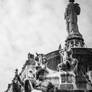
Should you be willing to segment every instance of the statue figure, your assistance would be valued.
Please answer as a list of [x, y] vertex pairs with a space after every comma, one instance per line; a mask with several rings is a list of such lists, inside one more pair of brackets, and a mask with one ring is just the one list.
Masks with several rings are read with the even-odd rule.
[[44, 54], [40, 54], [36, 53], [37, 57], [34, 59], [39, 62], [37, 62], [41, 67], [42, 68], [46, 68], [47, 66], [47, 59]]
[[74, 0], [69, 0], [69, 3], [66, 9], [65, 15], [65, 19], [67, 24], [67, 30], [69, 35], [76, 33], [79, 33], [78, 28], [77, 22], [77, 20], [78, 22], [77, 17], [80, 13], [80, 8], [78, 3], [74, 3]]
[[34, 55], [29, 52], [28, 55], [28, 60], [26, 62], [27, 65], [35, 65], [34, 56]]
[[59, 70], [68, 71], [76, 71], [77, 66], [78, 64], [78, 60], [72, 57], [73, 52], [72, 52], [71, 48], [69, 51], [64, 51], [63, 59], [63, 63], [62, 61], [58, 66]]

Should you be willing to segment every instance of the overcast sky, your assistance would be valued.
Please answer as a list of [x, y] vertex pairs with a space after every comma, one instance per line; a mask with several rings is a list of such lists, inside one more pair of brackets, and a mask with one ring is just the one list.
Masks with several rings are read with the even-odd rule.
[[[65, 8], [68, 2], [68, 0], [0, 0], [0, 88], [1, 92], [5, 91], [7, 88], [8, 83], [11, 83], [11, 81], [14, 76], [14, 70], [18, 67], [20, 71], [24, 63], [27, 58], [27, 53], [30, 52], [34, 53], [36, 52], [47, 53], [52, 51], [57, 50], [60, 43], [63, 45], [67, 35], [66, 28], [66, 24], [64, 18], [64, 16]], [[81, 8], [81, 15], [79, 16], [79, 20], [78, 22], [79, 26], [79, 30], [82, 34], [84, 38], [86, 44], [88, 48], [92, 47], [92, 0], [75, 0], [80, 4]]]

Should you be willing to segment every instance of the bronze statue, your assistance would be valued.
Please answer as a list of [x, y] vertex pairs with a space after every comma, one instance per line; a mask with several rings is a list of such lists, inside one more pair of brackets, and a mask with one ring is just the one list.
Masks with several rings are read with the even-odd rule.
[[74, 0], [69, 0], [69, 3], [66, 9], [65, 16], [66, 21], [67, 25], [67, 30], [69, 35], [70, 33], [70, 35], [75, 33], [79, 33], [78, 29], [77, 20], [78, 22], [77, 17], [80, 13], [80, 8], [78, 3], [74, 3]]

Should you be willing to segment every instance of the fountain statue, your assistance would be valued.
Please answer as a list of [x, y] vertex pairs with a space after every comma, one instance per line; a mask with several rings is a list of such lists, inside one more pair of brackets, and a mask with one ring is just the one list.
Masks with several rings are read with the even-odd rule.
[[74, 3], [74, 0], [69, 0], [69, 3], [66, 9], [65, 15], [65, 19], [67, 24], [67, 30], [69, 35], [74, 34], [79, 34], [79, 32], [77, 22], [77, 20], [78, 22], [77, 17], [80, 13], [80, 8], [78, 3]]
[[78, 60], [72, 57], [73, 52], [71, 48], [70, 50], [68, 49], [69, 50], [66, 49], [62, 51], [60, 51], [61, 58], [63, 58], [60, 64], [58, 64], [58, 69], [61, 77], [60, 78], [60, 89], [65, 89], [69, 90], [73, 89], [77, 89], [76, 84], [76, 77], [75, 79], [76, 76], [75, 71], [76, 73], [78, 62]]
[[63, 63], [61, 60], [61, 62], [58, 66], [59, 70], [66, 71], [73, 71], [73, 73], [76, 69], [78, 64], [78, 60], [72, 57], [73, 52], [71, 48], [70, 50], [66, 51], [68, 50], [64, 50], [63, 53], [61, 51], [62, 54], [59, 55], [63, 55]]

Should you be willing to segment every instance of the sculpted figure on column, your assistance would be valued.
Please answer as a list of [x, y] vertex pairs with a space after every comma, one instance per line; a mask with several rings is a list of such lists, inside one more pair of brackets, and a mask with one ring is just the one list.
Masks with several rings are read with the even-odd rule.
[[79, 32], [77, 22], [78, 21], [77, 18], [80, 13], [80, 8], [78, 3], [74, 3], [75, 0], [69, 0], [69, 3], [66, 9], [65, 14], [65, 18], [67, 25], [67, 30], [69, 35], [74, 34], [80, 33]]

